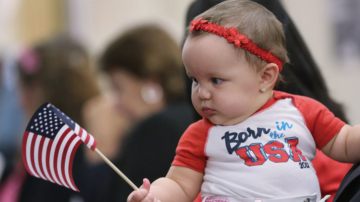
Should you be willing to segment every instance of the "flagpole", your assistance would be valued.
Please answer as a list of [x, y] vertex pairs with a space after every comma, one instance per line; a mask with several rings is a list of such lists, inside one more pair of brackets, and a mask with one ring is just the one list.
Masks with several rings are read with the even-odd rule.
[[124, 179], [134, 190], [138, 190], [138, 187], [131, 182], [116, 166], [105, 156], [104, 156], [96, 147], [94, 151], [108, 164], [108, 165]]

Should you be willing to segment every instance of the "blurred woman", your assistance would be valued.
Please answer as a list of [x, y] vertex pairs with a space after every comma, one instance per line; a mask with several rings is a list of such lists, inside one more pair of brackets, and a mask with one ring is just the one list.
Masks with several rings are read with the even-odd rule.
[[[138, 27], [128, 31], [113, 41], [105, 50], [101, 58], [101, 69], [109, 75], [116, 97], [116, 105], [119, 113], [126, 117], [132, 126], [119, 151], [119, 155], [115, 163], [122, 172], [137, 186], [141, 185], [144, 177], [153, 180], [166, 175], [169, 166], [174, 158], [176, 146], [181, 135], [192, 121], [191, 109], [184, 99], [184, 89], [183, 72], [180, 48], [166, 32], [155, 26], [148, 25]], [[125, 201], [132, 188], [106, 165], [99, 172], [103, 175], [97, 179], [92, 193], [98, 196], [93, 196], [91, 201]]]
[[[45, 42], [23, 51], [19, 59], [19, 75], [21, 104], [25, 112], [27, 120], [29, 120], [38, 107], [45, 102], [49, 102], [56, 106], [80, 125], [84, 124], [81, 111], [85, 102], [91, 98], [99, 94], [99, 90], [97, 86], [94, 78], [90, 70], [89, 61], [86, 53], [80, 46], [70, 39], [65, 37], [60, 37]], [[82, 196], [78, 193], [47, 181], [30, 176], [26, 171], [19, 156], [19, 159], [14, 170], [5, 181], [1, 184], [0, 193], [0, 201], [5, 202], [58, 202], [73, 201], [82, 199]], [[78, 149], [74, 159], [73, 170], [74, 179], [80, 191], [86, 182], [84, 172], [83, 151]]]

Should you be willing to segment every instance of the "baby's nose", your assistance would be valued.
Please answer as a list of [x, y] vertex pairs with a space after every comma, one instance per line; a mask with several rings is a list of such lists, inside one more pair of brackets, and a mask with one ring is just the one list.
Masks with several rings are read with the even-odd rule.
[[211, 95], [210, 91], [203, 87], [200, 87], [198, 90], [198, 97], [201, 99], [210, 99], [211, 97]]

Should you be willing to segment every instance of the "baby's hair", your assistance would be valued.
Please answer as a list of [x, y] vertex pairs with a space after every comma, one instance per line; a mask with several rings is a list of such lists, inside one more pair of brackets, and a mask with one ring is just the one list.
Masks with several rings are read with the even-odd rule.
[[[211, 23], [215, 23], [225, 27], [235, 27], [239, 32], [247, 37], [261, 48], [267, 50], [280, 59], [283, 63], [288, 63], [289, 59], [287, 55], [285, 37], [282, 25], [272, 13], [262, 6], [251, 1], [245, 0], [227, 0], [211, 8], [205, 12], [195, 17], [194, 20], [198, 19], [201, 17], [205, 20], [207, 20]], [[241, 54], [243, 53], [247, 61], [259, 71], [266, 65], [265, 61], [253, 54], [241, 48], [238, 48]], [[188, 29], [188, 36], [193, 36], [191, 37], [207, 34], [209, 32], [199, 31], [190, 32], [190, 26]]]

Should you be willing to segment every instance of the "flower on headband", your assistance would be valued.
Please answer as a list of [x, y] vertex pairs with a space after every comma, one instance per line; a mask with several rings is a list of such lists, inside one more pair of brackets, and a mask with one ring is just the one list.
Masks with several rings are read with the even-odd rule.
[[20, 56], [19, 61], [21, 67], [26, 74], [31, 75], [35, 74], [39, 69], [40, 67], [38, 55], [36, 53], [33, 49], [25, 49]]
[[202, 17], [196, 20], [192, 21], [191, 22], [191, 26], [190, 31], [192, 32], [200, 28], [201, 25], [208, 23], [208, 20], [201, 20], [203, 19]]
[[247, 44], [249, 41], [249, 40], [245, 35], [241, 34], [239, 34], [237, 29], [233, 27], [230, 27], [228, 30], [228, 32], [227, 41], [231, 43], [234, 43], [236, 47], [240, 47], [242, 43], [243, 44]]

